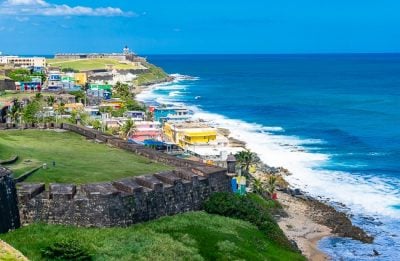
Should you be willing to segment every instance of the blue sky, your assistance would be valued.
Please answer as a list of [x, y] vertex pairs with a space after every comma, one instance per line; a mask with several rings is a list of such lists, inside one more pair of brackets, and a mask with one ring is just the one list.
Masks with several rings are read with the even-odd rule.
[[154, 0], [144, 1], [118, 0], [85, 0], [81, 1], [61, 0], [0, 0], [0, 52], [12, 54], [51, 54], [57, 52], [101, 52], [119, 51], [126, 44], [138, 53], [145, 54], [212, 53], [324, 53], [347, 52], [400, 52], [400, 0], [273, 0], [257, 0], [239, 1], [235, 0], [169, 1]]

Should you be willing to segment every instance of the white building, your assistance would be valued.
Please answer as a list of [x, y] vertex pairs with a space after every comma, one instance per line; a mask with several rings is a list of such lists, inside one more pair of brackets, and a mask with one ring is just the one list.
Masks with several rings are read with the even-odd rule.
[[4, 64], [13, 65], [17, 67], [45, 67], [46, 63], [46, 59], [43, 57], [28, 57], [10, 56], [0, 56], [0, 64]]

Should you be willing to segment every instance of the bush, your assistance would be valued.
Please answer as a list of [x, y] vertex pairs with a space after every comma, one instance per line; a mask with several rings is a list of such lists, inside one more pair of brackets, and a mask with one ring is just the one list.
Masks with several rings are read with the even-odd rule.
[[268, 238], [281, 245], [289, 249], [293, 249], [292, 245], [278, 225], [272, 217], [269, 209], [265, 206], [269, 206], [265, 202], [261, 202], [262, 198], [258, 196], [256, 198], [253, 194], [249, 194], [242, 196], [235, 194], [224, 192], [213, 194], [204, 204], [204, 208], [206, 212], [239, 219], [247, 221], [257, 226], [259, 230], [265, 233]]
[[86, 248], [82, 246], [80, 242], [70, 239], [66, 239], [60, 242], [56, 242], [49, 246], [41, 250], [42, 256], [45, 258], [56, 260], [81, 260], [83, 261], [92, 260], [92, 257], [90, 253]]

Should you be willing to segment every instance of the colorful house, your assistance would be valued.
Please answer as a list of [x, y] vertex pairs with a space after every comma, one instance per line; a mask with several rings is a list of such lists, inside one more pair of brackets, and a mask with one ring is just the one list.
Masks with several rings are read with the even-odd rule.
[[167, 122], [164, 126], [164, 134], [170, 141], [175, 143], [182, 148], [185, 149], [185, 147], [193, 145], [208, 144], [212, 143], [212, 142], [216, 141], [217, 137], [217, 131], [216, 129], [200, 123], [194, 122], [177, 123], [173, 123]]
[[112, 88], [112, 85], [106, 84], [89, 84], [89, 89], [94, 90], [106, 90], [111, 92]]
[[138, 143], [142, 143], [146, 140], [161, 140], [162, 132], [161, 128], [161, 124], [158, 122], [144, 121], [140, 121], [142, 122], [135, 122], [136, 127], [136, 131], [132, 134], [130, 138], [134, 141]]
[[123, 106], [123, 102], [122, 101], [114, 100], [106, 100], [108, 101], [104, 101], [100, 104], [100, 108], [105, 108], [110, 107], [114, 109], [119, 109]]
[[135, 121], [135, 122], [138, 121], [144, 121], [145, 117], [145, 112], [141, 111], [127, 111], [124, 113], [124, 117], [129, 118]]
[[65, 104], [64, 107], [67, 112], [78, 111], [82, 111], [84, 109], [84, 105], [81, 103], [67, 103], [69, 104]]
[[162, 122], [171, 121], [184, 121], [189, 119], [190, 117], [190, 112], [188, 109], [180, 107], [156, 107], [158, 108], [154, 108], [154, 112], [153, 113], [155, 122], [156, 121]]
[[76, 84], [84, 86], [85, 84], [86, 86], [87, 80], [87, 74], [85, 73], [75, 73], [74, 75], [74, 79]]
[[42, 88], [42, 87], [41, 83], [37, 82], [15, 82], [16, 90], [23, 92], [41, 92]]

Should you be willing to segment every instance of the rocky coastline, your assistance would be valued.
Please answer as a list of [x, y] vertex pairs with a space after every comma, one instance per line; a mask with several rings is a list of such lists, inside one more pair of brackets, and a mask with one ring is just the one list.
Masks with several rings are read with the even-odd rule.
[[[346, 237], [366, 243], [373, 243], [374, 237], [369, 235], [362, 229], [352, 224], [350, 218], [347, 214], [336, 209], [327, 202], [311, 197], [304, 192], [294, 188], [285, 180], [285, 176], [292, 175], [289, 171], [283, 167], [271, 167], [264, 163], [255, 154], [255, 172], [251, 174], [255, 178], [265, 179], [270, 175], [281, 176], [280, 183], [278, 187], [278, 200], [282, 205], [285, 212], [277, 214], [277, 219], [278, 223], [289, 239], [295, 242], [306, 257], [310, 260], [327, 260], [330, 258], [319, 250], [317, 245], [319, 240], [325, 237], [332, 236]], [[246, 142], [237, 139], [230, 136], [230, 130], [225, 128], [218, 128], [218, 132], [229, 139], [230, 146], [246, 148]], [[156, 84], [164, 82], [171, 82], [176, 79], [172, 76], [165, 80], [158, 83], [150, 84], [145, 88], [150, 88]]]
[[[361, 228], [353, 225], [349, 215], [341, 211], [330, 205], [328, 201], [324, 201], [315, 198], [300, 190], [292, 187], [284, 178], [291, 174], [288, 170], [282, 167], [271, 167], [265, 164], [256, 156], [255, 163], [256, 169], [253, 177], [263, 180], [269, 175], [281, 176], [283, 181], [277, 186], [278, 194], [278, 201], [282, 204], [285, 214], [277, 216], [278, 223], [289, 239], [294, 241], [305, 256], [310, 260], [329, 260], [329, 257], [318, 249], [318, 241], [325, 237], [345, 237], [360, 241], [364, 243], [373, 243], [374, 237], [368, 234]], [[372, 255], [378, 255], [375, 251]]]

